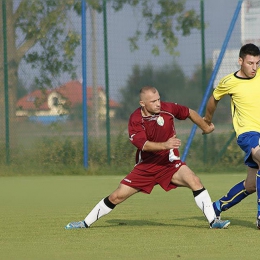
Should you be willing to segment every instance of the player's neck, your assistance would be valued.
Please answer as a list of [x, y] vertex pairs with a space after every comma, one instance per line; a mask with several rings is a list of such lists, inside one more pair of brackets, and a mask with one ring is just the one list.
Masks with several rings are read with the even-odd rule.
[[240, 71], [237, 71], [236, 76], [243, 79], [250, 79], [255, 77], [250, 77], [245, 74], [242, 70], [238, 70]]
[[155, 116], [154, 115], [156, 114], [153, 114], [148, 111], [143, 107], [141, 107], [141, 113], [143, 117]]

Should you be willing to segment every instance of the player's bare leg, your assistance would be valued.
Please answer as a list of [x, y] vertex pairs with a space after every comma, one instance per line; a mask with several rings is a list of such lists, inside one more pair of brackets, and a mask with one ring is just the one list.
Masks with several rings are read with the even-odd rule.
[[100, 218], [110, 213], [115, 207], [117, 205], [124, 201], [131, 196], [137, 192], [138, 192], [138, 190], [123, 184], [120, 184], [118, 188], [108, 196], [97, 203], [97, 204], [92, 210], [86, 217], [84, 221], [74, 222], [69, 223], [65, 228], [67, 229], [82, 228], [87, 228], [89, 227]]
[[257, 216], [257, 220], [256, 224], [258, 229], [260, 229], [260, 139], [259, 142], [259, 146], [258, 146], [253, 149], [252, 150], [252, 157], [254, 161], [258, 164], [258, 170], [256, 174], [256, 182], [257, 200], [258, 209]]
[[173, 183], [178, 186], [187, 187], [191, 189], [193, 193], [195, 201], [197, 205], [202, 211], [207, 219], [209, 223], [211, 228], [227, 228], [231, 222], [227, 220], [223, 221], [217, 219], [212, 205], [212, 201], [207, 190], [205, 189], [198, 176], [197, 177], [191, 169], [188, 166], [185, 165], [181, 166], [179, 170], [173, 175], [172, 180]]

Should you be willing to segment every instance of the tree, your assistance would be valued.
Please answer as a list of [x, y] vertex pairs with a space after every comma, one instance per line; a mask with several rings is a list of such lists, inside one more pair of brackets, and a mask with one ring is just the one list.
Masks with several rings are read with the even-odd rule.
[[[75, 52], [75, 48], [80, 44], [80, 36], [75, 32], [65, 30], [67, 11], [77, 7], [79, 3], [69, 0], [58, 0], [54, 1], [50, 0], [44, 1], [39, 0], [31, 1], [21, 0], [15, 10], [14, 7], [14, 1], [2, 1], [0, 8], [1, 15], [0, 26], [2, 32], [3, 26], [2, 12], [6, 11], [7, 42], [8, 72], [8, 80], [10, 128], [11, 130], [15, 129], [15, 110], [18, 82], [18, 71], [19, 65], [23, 60], [30, 64], [34, 68], [38, 67], [39, 75], [35, 80], [37, 85], [41, 87], [51, 86], [51, 79], [60, 75], [65, 72], [70, 74], [73, 79], [76, 75], [72, 62]], [[0, 89], [0, 141], [3, 140], [5, 131], [4, 86], [2, 83]], [[0, 44], [0, 81], [4, 83], [3, 64], [3, 42], [1, 39]], [[12, 137], [11, 140], [15, 143], [14, 139], [15, 135], [11, 132]], [[41, 47], [36, 50], [35, 46]], [[2, 10], [3, 5], [6, 9]]]
[[[189, 78], [185, 75], [181, 67], [178, 64], [174, 63], [169, 65], [165, 65], [159, 68], [155, 68], [150, 65], [146, 65], [143, 69], [136, 65], [133, 70], [127, 81], [125, 88], [121, 89], [121, 97], [122, 95], [121, 107], [117, 109], [117, 116], [123, 119], [128, 119], [129, 116], [139, 104], [139, 97], [138, 95], [139, 91], [143, 86], [148, 85], [156, 87], [160, 93], [161, 100], [171, 102], [175, 102], [189, 107], [193, 109], [198, 110], [203, 97], [204, 91], [202, 84], [202, 69], [200, 65], [197, 65], [193, 75]], [[213, 70], [212, 63], [210, 60], [206, 65], [206, 83], [208, 84]], [[223, 110], [226, 109], [226, 102], [223, 102]], [[228, 118], [225, 114], [220, 118]], [[129, 103], [129, 97], [131, 97], [131, 101]]]
[[[38, 68], [39, 74], [35, 79], [35, 83], [41, 87], [50, 87], [53, 79], [65, 73], [69, 74], [72, 78], [76, 78], [75, 69], [72, 63], [76, 48], [80, 43], [80, 35], [74, 31], [66, 30], [67, 12], [73, 10], [77, 14], [81, 14], [81, 0], [36, 0], [32, 1], [26, 0], [15, 1], [7, 0], [9, 1], [2, 0], [0, 8], [1, 17], [0, 22], [0, 31], [3, 31], [2, 7], [6, 5], [7, 29], [7, 40], [8, 74], [10, 129], [15, 129], [15, 112], [16, 96], [18, 84], [18, 71], [19, 65], [22, 61], [31, 64], [32, 68]], [[181, 31], [183, 35], [188, 35], [193, 28], [200, 28], [200, 22], [198, 16], [194, 10], [185, 10], [185, 0], [159, 0], [155, 1], [145, 0], [106, 0], [115, 11], [119, 11], [127, 4], [131, 6], [141, 8], [142, 15], [146, 22], [147, 27], [144, 35], [146, 40], [162, 40], [167, 51], [174, 55], [174, 50], [178, 43], [176, 32]], [[0, 142], [4, 141], [5, 125], [5, 115], [4, 84], [0, 85]], [[142, 33], [138, 28], [136, 34], [129, 38], [133, 51], [138, 48], [138, 40]], [[3, 42], [1, 39], [0, 44], [0, 82], [4, 82], [3, 63]], [[100, 12], [102, 11], [102, 6], [104, 2], [101, 0], [88, 0], [88, 5]], [[155, 44], [152, 51], [155, 55], [159, 55], [159, 48]], [[14, 140], [14, 135], [9, 139]]]
[[[186, 84], [185, 75], [179, 65], [175, 63], [164, 66], [160, 68], [155, 68], [150, 65], [145, 66], [144, 68], [140, 68], [140, 66], [134, 66], [132, 73], [129, 77], [125, 88], [121, 89], [121, 93], [122, 97], [121, 107], [117, 109], [117, 117], [124, 119], [128, 119], [129, 115], [139, 106], [139, 91], [142, 87], [147, 85], [152, 86], [157, 88], [160, 94], [161, 100], [166, 101], [177, 102], [181, 103], [183, 96], [186, 96], [185, 92], [186, 88]], [[131, 97], [131, 100], [128, 98]]]
[[[184, 37], [190, 34], [192, 29], [200, 29], [201, 27], [200, 20], [199, 16], [194, 9], [187, 10], [185, 7], [186, 3], [186, 0], [159, 0], [155, 1], [147, 0], [109, 0], [112, 2], [112, 6], [116, 11], [120, 10], [127, 4], [137, 8], [141, 13], [140, 17], [140, 25], [144, 24], [141, 19], [144, 19], [146, 27], [144, 32], [138, 27], [133, 37], [129, 37], [130, 45], [131, 50], [138, 50], [138, 41], [143, 33], [146, 40], [159, 40], [163, 42], [166, 51], [173, 55], [175, 54], [175, 48], [178, 44], [178, 38], [175, 33], [180, 32]], [[160, 50], [157, 44], [153, 44], [152, 53], [159, 56]]]
[[[192, 77], [187, 80], [186, 90], [187, 91], [185, 92], [190, 94], [188, 95], [183, 96], [183, 101], [191, 107], [197, 110], [199, 107], [201, 103], [206, 89], [203, 89], [202, 76], [202, 66], [198, 65], [195, 70], [192, 76]], [[223, 120], [227, 122], [231, 122], [231, 118], [230, 113], [226, 112], [230, 110], [230, 98], [228, 97], [224, 97], [222, 102], [218, 103], [218, 108], [214, 117], [214, 122], [217, 123], [220, 121], [223, 122]], [[206, 79], [205, 80], [206, 84], [205, 88], [206, 88], [210, 80], [213, 70], [213, 66], [212, 61], [208, 61], [206, 64], [205, 71], [206, 76], [205, 74]]]
[[[220, 121], [223, 122], [223, 121], [231, 123], [232, 119], [231, 117], [231, 113], [229, 113], [230, 109], [230, 98], [231, 97], [227, 96], [223, 98], [223, 99], [218, 105], [218, 109], [216, 110], [214, 118], [214, 122], [217, 123]], [[193, 93], [196, 91], [200, 92], [199, 96], [201, 102], [205, 91], [202, 88], [202, 70], [201, 66], [197, 66], [197, 68], [192, 77], [188, 82], [189, 93]], [[208, 84], [213, 71], [213, 66], [212, 61], [208, 61], [206, 65], [206, 84]]]
[[20, 79], [18, 82], [17, 92], [17, 96], [16, 98], [18, 99], [22, 97], [28, 93], [28, 89], [26, 89], [25, 85]]
[[[197, 110], [199, 107], [201, 102], [208, 83], [212, 74], [213, 68], [213, 66], [212, 61], [208, 61], [205, 66], [205, 80], [206, 86], [203, 86], [202, 75], [203, 74], [201, 65], [197, 65], [193, 74], [190, 78], [187, 79], [187, 82], [186, 93], [189, 93], [189, 95], [184, 96], [184, 102], [188, 102], [189, 106], [192, 108]], [[194, 98], [189, 98], [190, 96]]]

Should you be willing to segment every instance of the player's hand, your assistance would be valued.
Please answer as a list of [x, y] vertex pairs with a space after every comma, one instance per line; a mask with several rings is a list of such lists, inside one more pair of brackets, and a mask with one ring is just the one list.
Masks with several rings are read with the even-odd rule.
[[203, 134], [208, 134], [214, 131], [215, 127], [213, 123], [212, 123], [208, 124], [208, 125], [207, 129], [204, 129], [202, 133]]
[[203, 117], [203, 119], [209, 126], [211, 124], [211, 120], [210, 122], [206, 117]]
[[175, 134], [174, 136], [168, 139], [165, 143], [166, 150], [167, 149], [178, 149], [181, 145], [181, 140], [175, 137], [177, 136]]

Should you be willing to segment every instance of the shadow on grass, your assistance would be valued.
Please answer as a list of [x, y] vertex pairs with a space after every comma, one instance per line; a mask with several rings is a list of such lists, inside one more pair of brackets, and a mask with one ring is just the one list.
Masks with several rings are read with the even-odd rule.
[[[221, 219], [226, 220], [230, 220], [231, 224], [230, 223], [230, 227], [235, 226], [245, 227], [250, 228], [255, 230], [256, 229], [256, 225], [253, 221], [249, 221], [241, 219], [239, 219], [231, 217], [227, 217], [227, 219], [224, 215], [223, 218], [221, 215]], [[205, 220], [205, 218], [203, 217], [194, 217], [191, 219], [195, 219], [201, 221]]]
[[[122, 219], [111, 219], [113, 220], [108, 220], [106, 221], [107, 223], [119, 226], [156, 226], [173, 227], [177, 227], [179, 226], [195, 228], [201, 226], [187, 225], [186, 222], [187, 224], [186, 220], [184, 224], [180, 224], [179, 221], [184, 219], [174, 219], [171, 224], [167, 223], [164, 223], [147, 220], [142, 220], [138, 219], [134, 220]], [[204, 221], [205, 223], [205, 218]]]
[[106, 221], [107, 223], [122, 226], [154, 226], [171, 226], [171, 225], [158, 222], [151, 221], [147, 220], [136, 220], [118, 219], [111, 219], [113, 220], [108, 220]]
[[240, 219], [236, 219], [232, 218], [233, 219], [230, 219], [232, 227], [233, 226], [238, 226], [250, 228], [256, 230], [256, 221], [254, 224], [254, 221], [248, 221]]
[[[183, 225], [179, 223], [179, 219], [175, 219], [176, 221], [175, 223], [174, 219], [172, 224], [166, 223], [157, 222], [148, 220], [142, 220], [138, 219], [134, 220], [124, 219], [117, 219], [107, 220], [106, 222], [113, 225], [118, 226], [157, 226], [174, 227], [183, 226], [191, 228], [205, 228], [205, 218], [203, 217], [193, 217], [194, 220], [201, 222], [201, 224], [198, 223], [194, 225], [187, 225], [187, 220], [185, 220]], [[232, 218], [224, 218], [223, 216], [223, 219], [228, 219], [232, 222], [231, 223], [230, 227], [244, 227], [256, 230], [256, 225], [252, 222], [254, 221], [249, 221], [240, 219]]]

